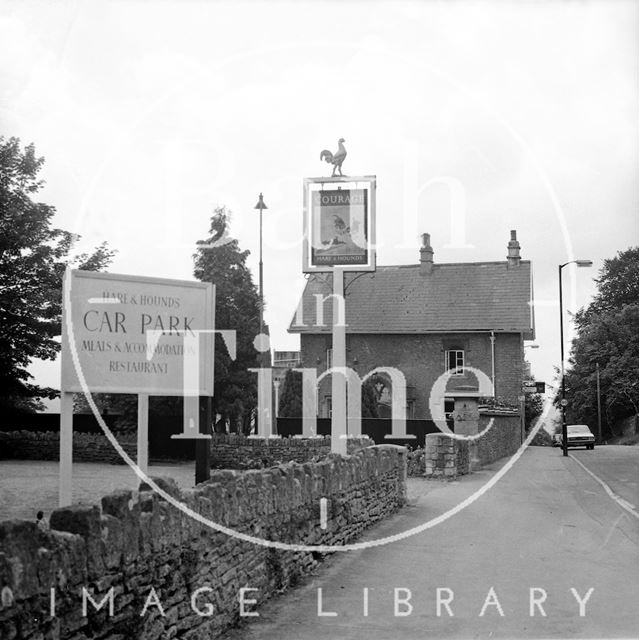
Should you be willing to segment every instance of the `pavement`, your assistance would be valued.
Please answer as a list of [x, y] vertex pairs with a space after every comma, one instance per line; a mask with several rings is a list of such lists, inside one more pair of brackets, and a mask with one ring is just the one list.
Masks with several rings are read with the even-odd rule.
[[[564, 458], [558, 448], [531, 447], [497, 484], [457, 514], [426, 531], [383, 546], [332, 554], [315, 574], [281, 596], [268, 601], [257, 610], [259, 617], [245, 618], [246, 622], [226, 635], [225, 640], [353, 640], [449, 638], [639, 638], [639, 519], [617, 502], [576, 460], [607, 477], [609, 489], [631, 506], [639, 504], [638, 478], [639, 448], [601, 447], [592, 452], [571, 451], [571, 457]], [[409, 480], [410, 503], [396, 515], [371, 530], [361, 539], [374, 540], [408, 530], [446, 512], [482, 487], [503, 466], [503, 462], [451, 483], [420, 479]]]

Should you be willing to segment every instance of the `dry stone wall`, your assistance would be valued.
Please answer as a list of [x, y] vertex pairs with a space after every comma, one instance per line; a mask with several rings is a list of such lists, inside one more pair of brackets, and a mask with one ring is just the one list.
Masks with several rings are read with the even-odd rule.
[[490, 463], [515, 453], [521, 444], [521, 429], [520, 418], [518, 414], [505, 415], [497, 412], [480, 412], [479, 432], [486, 429], [491, 419], [494, 419], [493, 426], [485, 434], [472, 443], [467, 440], [458, 440], [445, 433], [427, 434], [424, 452], [422, 472], [426, 477], [451, 479], [470, 473], [473, 469]]
[[491, 419], [495, 419], [492, 428], [477, 441], [477, 456], [480, 464], [484, 465], [489, 464], [501, 458], [514, 454], [522, 443], [521, 420], [518, 412], [507, 415], [498, 412], [482, 411], [480, 415], [479, 428], [480, 432], [486, 429]]
[[[285, 462], [294, 461], [300, 463], [320, 460], [328, 455], [331, 449], [331, 437], [305, 438], [276, 438], [262, 439], [233, 434], [213, 434], [211, 448], [211, 465], [216, 468], [231, 469], [253, 469], [271, 466]], [[358, 438], [349, 438], [347, 442], [348, 453], [351, 454], [365, 447], [374, 445], [374, 441], [365, 436]]]
[[[56, 640], [213, 639], [259, 608], [259, 604], [313, 569], [323, 555], [316, 551], [289, 551], [260, 546], [214, 530], [187, 515], [150, 490], [115, 492], [103, 498], [100, 506], [78, 505], [53, 511], [50, 531], [41, 531], [33, 522], [9, 521], [0, 524], [0, 638], [10, 640]], [[193, 511], [239, 533], [280, 542], [309, 545], [340, 545], [353, 540], [370, 525], [396, 511], [406, 501], [406, 449], [389, 445], [367, 448], [349, 457], [333, 456], [316, 463], [291, 463], [264, 470], [214, 472], [210, 481], [182, 493], [171, 480], [157, 479], [164, 489]], [[327, 520], [325, 529], [320, 524], [320, 498], [327, 498]], [[104, 604], [98, 611], [92, 602]]]
[[[302, 463], [324, 459], [331, 451], [331, 437], [305, 438], [284, 438], [262, 439], [233, 434], [213, 434], [211, 440], [211, 466], [220, 469], [252, 469], [268, 467], [291, 461]], [[14, 432], [0, 432], [0, 459], [59, 460], [59, 432], [12, 431]], [[73, 432], [73, 459], [78, 462], [99, 462], [124, 465], [124, 461], [102, 433], [94, 434]], [[365, 447], [374, 445], [374, 441], [366, 436], [356, 438], [349, 438], [347, 445], [349, 455]], [[136, 458], [136, 435], [118, 436], [118, 441], [132, 459]]]
[[[59, 460], [59, 432], [14, 431], [10, 432], [0, 432], [0, 459], [43, 460]], [[97, 434], [73, 432], [73, 457], [76, 462], [98, 462], [110, 464], [124, 464], [124, 461], [108, 440], [103, 434]], [[129, 456], [135, 459], [137, 446], [135, 436], [118, 437], [118, 441]]]

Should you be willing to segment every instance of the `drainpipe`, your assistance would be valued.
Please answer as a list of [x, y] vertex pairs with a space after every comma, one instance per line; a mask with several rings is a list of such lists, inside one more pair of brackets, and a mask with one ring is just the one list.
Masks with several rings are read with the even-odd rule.
[[496, 398], [496, 391], [495, 368], [495, 334], [492, 330], [490, 335], [491, 347], [491, 378], [493, 389], [493, 398]]

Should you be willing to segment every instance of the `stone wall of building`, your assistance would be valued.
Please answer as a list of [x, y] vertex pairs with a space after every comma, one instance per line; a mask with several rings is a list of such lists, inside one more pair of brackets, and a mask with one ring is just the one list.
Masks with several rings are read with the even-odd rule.
[[[232, 469], [257, 469], [291, 461], [301, 463], [315, 461], [325, 458], [331, 451], [331, 437], [305, 438], [276, 438], [270, 439], [254, 438], [233, 434], [213, 434], [211, 448], [211, 466], [215, 468]], [[347, 442], [347, 448], [349, 455], [363, 448], [374, 445], [374, 441], [365, 436], [360, 438], [349, 438]]]
[[[521, 385], [524, 378], [524, 356], [523, 341], [520, 334], [501, 334], [496, 334], [495, 345], [495, 397], [508, 404], [516, 407], [519, 403], [518, 399], [522, 392]], [[482, 370], [490, 377], [490, 368]]]
[[[492, 370], [492, 357], [489, 333], [403, 335], [346, 334], [347, 364], [361, 376], [380, 366], [394, 367], [403, 372], [408, 388], [408, 400], [415, 399], [414, 418], [430, 420], [429, 397], [433, 384], [445, 370], [445, 350], [460, 349], [465, 351], [465, 364], [481, 370], [490, 378]], [[520, 334], [499, 334], [495, 338], [495, 380], [496, 396], [509, 403], [517, 405], [517, 399], [521, 392], [521, 382], [523, 375], [523, 346]], [[301, 349], [303, 366], [317, 369], [318, 375], [326, 370], [327, 349], [331, 348], [331, 336], [320, 334], [301, 334]], [[325, 400], [331, 393], [331, 379], [323, 379], [319, 389], [320, 416], [325, 417]], [[464, 376], [451, 378], [448, 385], [448, 391], [460, 385], [477, 385], [475, 376], [469, 373]]]
[[[247, 613], [255, 613], [259, 604], [313, 569], [328, 549], [284, 550], [258, 545], [210, 528], [171, 505], [153, 491], [118, 491], [103, 498], [100, 506], [78, 505], [53, 511], [50, 531], [41, 531], [33, 522], [9, 521], [0, 524], [0, 637], [4, 639], [124, 640], [169, 638], [188, 639], [215, 639]], [[210, 481], [182, 493], [170, 479], [156, 479], [169, 494], [201, 516], [241, 534], [284, 543], [308, 545], [341, 545], [353, 540], [369, 526], [396, 511], [406, 501], [406, 449], [387, 445], [368, 448], [348, 457], [332, 456], [318, 463], [291, 463], [265, 470], [215, 472]], [[320, 523], [320, 498], [327, 498], [327, 519], [325, 529]], [[104, 606], [97, 612], [86, 594]], [[55, 603], [55, 616], [51, 615], [51, 602]]]

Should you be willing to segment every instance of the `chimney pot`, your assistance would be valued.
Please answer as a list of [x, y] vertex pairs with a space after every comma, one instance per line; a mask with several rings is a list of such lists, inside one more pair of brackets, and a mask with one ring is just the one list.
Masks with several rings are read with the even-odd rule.
[[425, 232], [422, 236], [422, 246], [420, 249], [420, 275], [425, 276], [431, 272], [433, 265], [433, 258], [434, 252], [430, 244], [430, 234]]
[[508, 244], [508, 248], [507, 263], [508, 268], [515, 267], [519, 267], [521, 259], [520, 252], [520, 245], [517, 239], [516, 230], [510, 230], [510, 240]]

